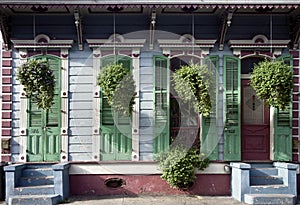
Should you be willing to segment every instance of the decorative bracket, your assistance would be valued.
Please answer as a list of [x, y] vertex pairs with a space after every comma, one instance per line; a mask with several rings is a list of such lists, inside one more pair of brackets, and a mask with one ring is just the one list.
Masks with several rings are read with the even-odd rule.
[[229, 10], [225, 12], [221, 21], [222, 21], [220, 30], [221, 32], [220, 31], [219, 46], [219, 50], [223, 50], [224, 49], [224, 45], [226, 34], [229, 26], [230, 28], [231, 24], [231, 20], [233, 15], [233, 10]]
[[152, 50], [154, 45], [154, 35], [155, 31], [156, 15], [156, 10], [154, 10], [156, 9], [152, 10], [151, 18], [150, 27], [150, 34], [149, 45], [149, 49]]
[[290, 46], [293, 50], [297, 49], [300, 36], [300, 15], [296, 17], [292, 22], [293, 22], [291, 26], [291, 42]]
[[9, 39], [10, 37], [10, 30], [9, 17], [8, 17], [3, 14], [1, 14], [0, 17], [0, 28], [2, 35], [3, 40], [4, 42], [4, 46], [7, 51], [10, 47]]
[[74, 13], [75, 23], [78, 39], [78, 42], [79, 50], [83, 50], [83, 44], [82, 29], [82, 23], [80, 14], [78, 9], [75, 9]]

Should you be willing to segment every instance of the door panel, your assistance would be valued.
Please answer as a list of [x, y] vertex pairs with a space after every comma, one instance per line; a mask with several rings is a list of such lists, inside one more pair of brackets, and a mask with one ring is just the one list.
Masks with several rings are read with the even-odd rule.
[[[209, 156], [208, 156], [210, 160], [217, 160], [218, 158], [218, 143], [219, 139], [218, 134], [217, 118], [218, 114], [217, 109], [218, 108], [217, 103], [218, 96], [218, 92], [216, 89], [216, 93], [215, 96], [211, 96], [212, 102], [212, 107], [210, 115], [206, 117], [202, 116], [202, 137], [201, 148], [203, 152], [209, 154]], [[206, 58], [204, 63], [205, 63], [212, 72], [215, 72], [216, 78], [215, 83], [216, 81], [216, 88], [218, 88], [218, 75], [219, 73], [217, 71], [219, 67], [218, 64], [219, 59], [218, 56], [213, 56]]]
[[[292, 161], [292, 107], [290, 102], [290, 105], [286, 111], [282, 111], [275, 108], [274, 125], [274, 160], [281, 161]], [[284, 60], [285, 63], [291, 65], [292, 67], [292, 60], [291, 56], [287, 55], [289, 56], [284, 56], [277, 59], [278, 60]]]
[[[100, 160], [131, 160], [132, 148], [132, 125], [130, 116], [123, 116], [114, 111], [108, 103], [101, 92], [100, 107], [100, 132], [101, 130], [100, 139]], [[101, 68], [114, 63], [121, 64], [126, 68], [131, 70], [132, 64], [130, 57], [120, 56], [109, 56], [101, 59]]]
[[169, 148], [170, 141], [169, 136], [169, 87], [170, 80], [169, 82], [170, 75], [169, 70], [169, 62], [168, 58], [161, 56], [155, 56], [154, 59], [154, 97], [153, 101], [154, 105], [153, 110], [154, 108], [154, 140], [153, 149], [154, 154], [157, 154]]
[[265, 105], [264, 101], [259, 99], [256, 95], [256, 93], [250, 85], [250, 80], [242, 80], [242, 160], [270, 160], [270, 117], [269, 108]]
[[224, 129], [224, 160], [241, 160], [241, 143], [240, 111], [241, 107], [240, 102], [240, 59], [230, 56], [225, 56], [224, 59], [224, 102], [225, 100], [224, 109], [225, 126]]
[[28, 102], [28, 117], [27, 142], [27, 160], [31, 162], [52, 161], [59, 161], [60, 159], [61, 146], [60, 129], [60, 112], [61, 108], [60, 97], [61, 84], [60, 83], [61, 79], [60, 74], [61, 64], [60, 59], [55, 57], [43, 56], [36, 59], [47, 59], [51, 70], [52, 70], [56, 80], [55, 93], [52, 107], [48, 111], [37, 108], [36, 104], [29, 99]]

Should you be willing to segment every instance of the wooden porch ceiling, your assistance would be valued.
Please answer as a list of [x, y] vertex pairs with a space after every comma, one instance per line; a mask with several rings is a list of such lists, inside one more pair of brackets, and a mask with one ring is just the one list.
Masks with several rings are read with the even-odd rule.
[[26, 0], [0, 0], [0, 27], [4, 40], [5, 46], [9, 48], [9, 41], [11, 26], [10, 21], [10, 17], [16, 15], [31, 15], [35, 14], [58, 15], [74, 15], [76, 28], [78, 37], [78, 41], [82, 43], [82, 33], [81, 16], [90, 15], [97, 13], [150, 13], [147, 11], [154, 9], [158, 11], [158, 15], [163, 15], [166, 13], [174, 13], [178, 14], [193, 13], [197, 15], [212, 14], [220, 16], [220, 22], [219, 49], [222, 50], [223, 48], [227, 30], [230, 29], [232, 16], [237, 15], [248, 15], [263, 14], [270, 15], [271, 13], [275, 15], [286, 15], [290, 17], [290, 37], [291, 43], [290, 48], [294, 49], [298, 46], [298, 42], [300, 37], [300, 5], [299, 0], [251, 0], [199, 0], [195, 1], [181, 0], [179, 5], [179, 1], [162, 0], [158, 1], [154, 0], [129, 0], [125, 1], [121, 0], [116, 1], [114, 0], [67, 0], [63, 1], [57, 0], [40, 0], [39, 2]]

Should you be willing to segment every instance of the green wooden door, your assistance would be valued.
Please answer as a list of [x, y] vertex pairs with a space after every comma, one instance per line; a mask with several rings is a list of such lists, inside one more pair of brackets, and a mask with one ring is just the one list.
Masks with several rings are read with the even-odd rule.
[[241, 160], [241, 134], [240, 126], [241, 128], [240, 122], [241, 124], [240, 115], [241, 106], [240, 104], [241, 100], [240, 93], [240, 61], [238, 58], [230, 56], [224, 56], [224, 106], [224, 121], [225, 119], [224, 128], [224, 160]]
[[[216, 89], [215, 93], [211, 92], [211, 94], [216, 95], [211, 97], [212, 108], [211, 111], [210, 115], [207, 117], [202, 116], [202, 137], [201, 148], [202, 152], [206, 153], [208, 156], [210, 160], [217, 160], [218, 158], [218, 139], [217, 118], [217, 105], [218, 93]], [[216, 74], [216, 88], [217, 88], [218, 88], [218, 65], [218, 60], [219, 60], [218, 56], [213, 56], [209, 57], [204, 60], [204, 64], [207, 65], [210, 70]]]
[[170, 141], [169, 130], [169, 93], [170, 81], [169, 62], [168, 58], [161, 56], [154, 56], [154, 83], [153, 87], [154, 91], [154, 108], [153, 106], [154, 112], [154, 145], [153, 143], [154, 154], [157, 154], [169, 148]]
[[52, 70], [56, 80], [55, 94], [53, 102], [51, 109], [47, 111], [37, 108], [36, 104], [30, 99], [28, 99], [27, 130], [27, 160], [30, 162], [36, 162], [47, 161], [47, 162], [60, 160], [61, 142], [60, 134], [61, 124], [60, 115], [61, 103], [60, 99], [61, 81], [60, 71], [61, 65], [61, 61], [59, 58], [47, 56], [39, 57], [37, 59], [45, 58], [48, 62], [51, 70]]
[[[100, 141], [100, 160], [131, 160], [132, 148], [132, 124], [131, 117], [119, 115], [117, 112], [114, 112], [103, 95], [101, 93], [100, 106], [100, 128], [101, 132]], [[123, 56], [109, 56], [101, 59], [101, 67], [105, 67], [107, 65], [115, 63], [119, 64], [122, 63], [125, 68], [132, 69], [132, 63], [131, 58]]]
[[[291, 103], [287, 111], [283, 111], [276, 109], [275, 108], [274, 125], [274, 160], [279, 161], [292, 161], [292, 108]], [[292, 67], [292, 60], [291, 56], [284, 56], [277, 59], [278, 60], [284, 60], [285, 63], [291, 65]]]

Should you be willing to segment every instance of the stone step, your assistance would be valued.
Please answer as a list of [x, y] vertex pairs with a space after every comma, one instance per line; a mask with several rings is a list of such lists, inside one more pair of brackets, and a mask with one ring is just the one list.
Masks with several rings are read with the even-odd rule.
[[251, 168], [274, 168], [273, 163], [251, 163]]
[[244, 199], [245, 203], [252, 204], [256, 204], [263, 205], [267, 204], [278, 205], [295, 205], [296, 203], [296, 197], [295, 195], [287, 194], [245, 194], [244, 197], [245, 195]]
[[249, 193], [254, 194], [291, 194], [291, 191], [288, 186], [282, 185], [252, 185], [254, 186], [250, 186], [250, 188]]
[[23, 187], [32, 186], [49, 185], [53, 185], [54, 183], [54, 176], [32, 176], [28, 177], [21, 177], [18, 182], [18, 186]]
[[53, 194], [55, 193], [54, 189], [54, 185], [44, 185], [40, 186], [34, 186], [20, 187], [16, 187], [14, 190], [14, 195], [40, 195], [49, 194]]
[[8, 205], [30, 205], [28, 204], [35, 205], [53, 205], [57, 204], [61, 202], [61, 197], [58, 195], [24, 195], [20, 196], [13, 196], [9, 197]]
[[280, 185], [284, 184], [283, 179], [283, 177], [271, 175], [267, 176], [251, 176], [250, 179], [250, 185]]
[[53, 176], [53, 172], [52, 168], [46, 167], [42, 168], [25, 168], [22, 172], [22, 177], [30, 177], [35, 176], [33, 177], [40, 176]]
[[250, 176], [265, 176], [274, 175], [278, 175], [278, 169], [276, 168], [254, 168], [250, 169]]

